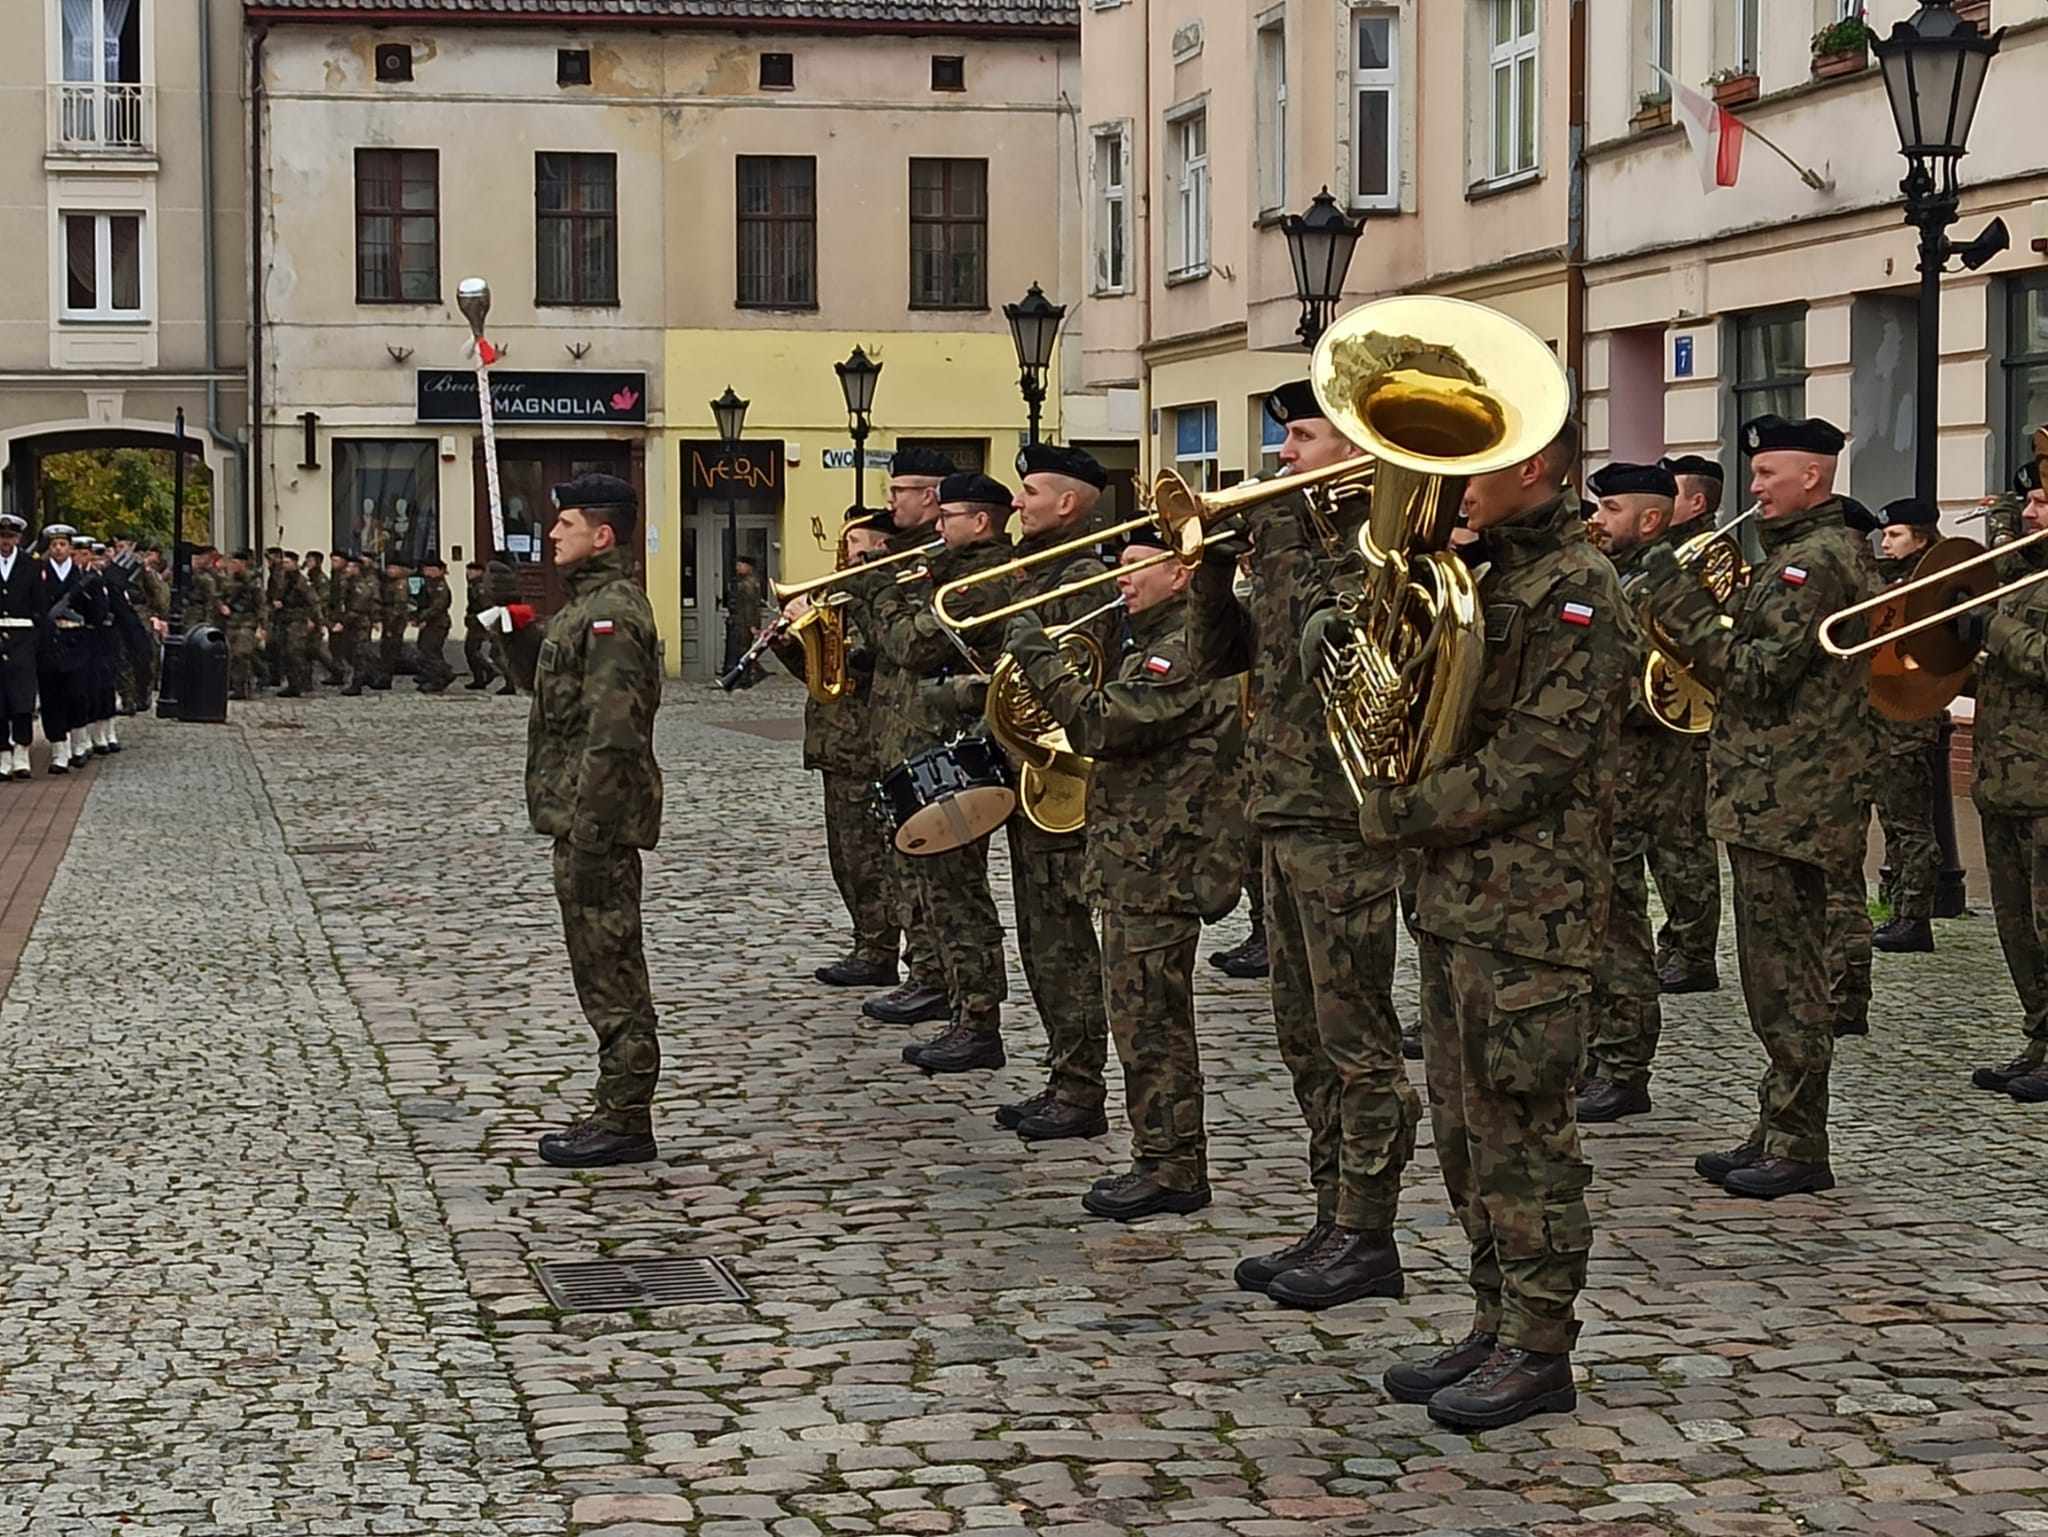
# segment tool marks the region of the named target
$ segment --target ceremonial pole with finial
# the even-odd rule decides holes
[[[499,353],[485,337],[485,324],[491,301],[489,284],[481,278],[465,278],[458,285],[457,304],[472,328],[479,412],[493,544],[486,558],[502,554],[506,548],[489,367]]]

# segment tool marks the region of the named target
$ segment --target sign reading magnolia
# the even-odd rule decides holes
[[[638,372],[493,370],[490,375],[494,416],[501,426],[528,423],[646,424],[646,375]],[[416,374],[416,419],[422,423],[473,423],[480,420],[475,371],[455,369],[419,369]]]

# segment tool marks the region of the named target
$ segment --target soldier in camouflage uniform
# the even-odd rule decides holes
[[[821,774],[828,861],[853,928],[850,952],[813,972],[816,980],[830,986],[889,987],[896,983],[901,934],[891,873],[892,844],[874,808],[874,784],[883,768],[877,757],[874,714],[869,705],[875,658],[848,626],[847,692],[827,703],[811,695],[805,702],[804,766]],[[845,561],[855,566],[886,549],[886,535],[858,509],[850,508],[841,537]],[[801,641],[785,638],[774,643],[775,654],[792,676],[804,677],[806,661]],[[802,614],[805,605],[800,598],[792,603],[789,618]]]
[[[1720,852],[1707,827],[1709,738],[1672,732],[1652,770],[1650,782],[1659,785],[1657,811],[1648,848],[1649,863],[1666,915],[1656,934],[1657,967],[1661,992],[1678,994],[1717,990],[1721,909]],[[1695,454],[1658,461],[1675,476],[1678,487],[1671,530],[1673,548],[1715,526],[1723,500],[1724,471],[1718,462]]]
[[[416,614],[419,661],[416,687],[421,694],[443,692],[453,680],[454,674],[446,659],[446,648],[451,629],[452,593],[446,577],[446,565],[438,555],[431,555],[419,566],[424,577]]]
[[[1250,823],[1264,845],[1267,925],[1276,1034],[1309,1134],[1309,1174],[1316,1198],[1315,1222],[1305,1237],[1275,1254],[1247,1258],[1236,1269],[1237,1284],[1292,1307],[1321,1308],[1369,1296],[1401,1296],[1404,1280],[1393,1232],[1403,1170],[1410,1158],[1421,1107],[1403,1066],[1391,991],[1399,866],[1393,851],[1368,849],[1358,837],[1356,809],[1325,731],[1322,699],[1302,663],[1301,632],[1369,508],[1366,496],[1343,498],[1333,527],[1325,529],[1298,494],[1269,504],[1255,515],[1251,608],[1233,593],[1237,554],[1230,541],[1211,541],[1190,587],[1187,611],[1190,663],[1203,679],[1224,680],[1250,668],[1257,707],[1250,726]],[[1310,471],[1358,453],[1324,416],[1306,380],[1270,395],[1265,409],[1287,428],[1279,458],[1289,470]]]
[[[131,585],[131,605],[147,631],[147,644],[137,651],[136,692],[132,702],[137,713],[148,711],[160,679],[162,636],[168,629],[171,607],[170,586],[164,574],[160,549],[152,546],[142,552],[141,564]]]
[[[1836,1012],[1829,967],[1830,890],[1859,880],[1866,849],[1868,793],[1863,772],[1875,748],[1867,697],[1867,664],[1837,662],[1821,650],[1817,633],[1826,617],[1874,594],[1878,584],[1866,542],[1848,525],[1843,500],[1832,491],[1843,434],[1827,422],[1763,416],[1742,428],[1753,463],[1752,491],[1763,507],[1763,559],[1733,603],[1729,630],[1696,571],[1681,572],[1669,551],[1652,552],[1645,564],[1649,603],[1675,654],[1718,696],[1711,751],[1710,831],[1729,847],[1743,988],[1751,1022],[1770,1060],[1759,1090],[1760,1117],[1741,1146],[1695,1160],[1700,1176],[1737,1194],[1768,1197],[1833,1188],[1826,1118]]]
[[[349,696],[360,696],[365,687],[388,688],[390,680],[380,672],[378,650],[373,637],[373,630],[383,609],[383,585],[374,556],[364,555],[356,559],[346,587],[347,608],[344,619],[344,650],[352,661],[351,681],[343,693]]]
[[[259,660],[258,681],[265,688],[282,687],[286,681],[288,669],[284,653],[285,640],[284,627],[279,621],[283,582],[283,549],[277,545],[265,548],[260,576],[264,592],[263,621],[264,642]]]
[[[555,488],[557,515],[548,533],[568,599],[550,621],[539,657],[528,727],[526,794],[532,826],[553,841],[554,884],[578,998],[599,1047],[593,1113],[565,1131],[542,1137],[539,1153],[550,1165],[580,1167],[650,1161],[657,1155],[650,1110],[661,1063],[658,1033],[644,953],[641,909],[642,851],[656,846],[662,821],[662,778],[653,753],[653,726],[663,687],[656,626],[649,603],[635,580],[631,547],[638,520],[636,495],[627,481],[592,473]]]
[[[312,634],[311,654],[322,670],[328,686],[342,685],[348,680],[346,671],[333,654],[332,643],[333,628],[338,619],[338,605],[335,599],[334,578],[329,575],[322,552],[310,549],[305,555],[303,565],[308,585],[314,595],[315,617]],[[335,555],[335,570],[339,571],[341,555]]]
[[[932,592],[939,586],[1009,560],[1012,548],[1004,530],[1011,513],[1011,492],[985,475],[955,474],[939,485],[939,532],[948,547],[930,561],[930,584],[881,579],[852,583],[851,618],[900,678],[893,714],[881,717],[881,760],[892,765],[949,740],[978,721],[996,648],[985,645],[980,670],[971,673],[931,609]],[[961,848],[911,859],[918,885],[918,911],[928,925],[946,978],[949,1022],[934,1038],[905,1046],[902,1060],[929,1073],[961,1073],[1005,1065],[1000,1009],[1008,996],[1002,926],[987,881],[988,838],[984,837]],[[963,596],[957,612],[966,616],[1006,602],[1009,584],[995,581]]]
[[[279,570],[271,585],[274,606],[271,624],[281,633],[276,651],[286,679],[280,697],[299,697],[312,690],[312,633],[317,625],[318,605],[306,576],[300,568],[296,551],[282,552]]]
[[[188,580],[183,609],[175,625],[184,632],[200,626],[225,626],[226,614],[222,596],[221,573],[218,568],[219,554],[214,546],[202,545],[192,550],[189,557]]]
[[[2023,1010],[2024,1049],[2008,1064],[1976,1068],[1971,1079],[1978,1088],[2006,1092],[2022,1103],[2048,1103],[2048,929],[2048,575],[2035,584],[1970,612],[1959,627],[1967,644],[1980,646],[1973,742],[1973,795],[1981,817],[1995,920],[2004,956]],[[1993,506],[1986,532],[1994,546],[2048,528],[2048,496],[2040,489],[2038,461],[2022,469],[2025,500],[2002,498]],[[2000,583],[2048,572],[2048,559],[2038,541],[2006,555],[1995,568]]]
[[[863,1001],[862,1014],[887,1024],[914,1025],[948,1018],[952,1007],[947,990],[947,977],[930,923],[923,909],[916,860],[896,850],[891,842],[888,865],[894,907],[904,938],[907,974],[902,985]],[[938,492],[945,478],[955,472],[951,460],[931,449],[901,449],[893,456],[888,489],[888,513],[881,521],[888,530],[887,554],[895,554],[930,542],[938,535]],[[913,700],[922,682],[920,675],[898,664],[865,630],[874,653],[875,671],[869,694],[877,765],[886,773],[903,762],[902,748],[911,739],[910,720]],[[891,581],[905,569],[900,563],[875,581]]]
[[[503,607],[518,601],[519,584],[517,574],[509,556],[495,553],[487,563],[485,571],[485,608]],[[502,681],[497,692],[501,697],[518,693],[517,675],[512,667],[506,634],[499,628],[489,632],[493,660]]]
[[[1084,894],[1102,913],[1102,987],[1124,1077],[1134,1159],[1130,1172],[1100,1180],[1081,1202],[1090,1213],[1124,1222],[1161,1212],[1192,1213],[1211,1202],[1193,993],[1194,962],[1203,920],[1222,916],[1235,902],[1248,829],[1230,813],[1243,804],[1242,737],[1235,680],[1199,680],[1188,663],[1181,601],[1190,573],[1178,560],[1120,577],[1130,622],[1120,661],[1102,687],[1092,687],[1068,668],[1055,642],[1027,615],[1014,620],[1006,640],[1025,676],[1076,751],[1095,759],[1087,796]],[[1122,560],[1126,567],[1160,554],[1164,538],[1155,530],[1134,537]]]
[[[1874,948],[1894,952],[1934,950],[1931,925],[1940,873],[1940,852],[1932,821],[1939,746],[1947,713],[1944,709],[1925,719],[1912,721],[1876,720],[1882,755],[1876,789],[1878,818],[1884,833],[1885,866],[1880,896],[1892,913],[1874,934]],[[1938,536],[1939,508],[1912,497],[1889,503],[1881,513],[1880,574],[1888,587],[1909,580],[1921,557]]]
[[[477,617],[488,607],[484,591],[485,568],[481,561],[471,560],[465,566],[465,626],[464,659],[470,673],[470,680],[465,686],[466,691],[483,691],[496,677],[496,669],[492,659],[491,634]]]
[[[403,669],[406,649],[405,632],[412,615],[412,602],[410,588],[410,569],[395,552],[386,555],[384,566],[385,578],[381,594],[378,666],[378,676],[369,686],[387,690]]]
[[[1019,812],[1007,824],[1018,947],[1027,982],[1048,1037],[1050,1070],[1046,1087],[1033,1097],[999,1108],[996,1120],[1030,1142],[1106,1134],[1104,1069],[1108,1052],[1108,1025],[1102,987],[1102,953],[1083,887],[1087,856],[1085,829],[1061,835],[1044,831]],[[1082,536],[1100,524],[1098,506],[1108,478],[1093,457],[1080,450],[1037,442],[1018,454],[1021,488],[1014,501],[1020,533],[1015,553],[1020,560]],[[1012,594],[1019,599],[1103,573],[1104,561],[1090,551],[1020,573]],[[1041,605],[1033,616],[1047,628],[1065,625],[1102,606],[1106,589],[1098,587]],[[1105,658],[1117,655],[1122,622],[1110,614],[1094,621],[1089,630]]]
[[[229,646],[228,680],[231,699],[246,700],[253,696],[256,661],[264,638],[265,575],[251,569],[251,552],[242,549],[230,557],[223,599],[228,612],[225,619]]]
[[[1640,686],[1631,690],[1620,737],[1612,846],[1614,886],[1601,963],[1595,975],[1586,1083],[1580,1089],[1576,1116],[1582,1125],[1610,1122],[1652,1109],[1648,1084],[1661,1033],[1660,987],[1649,915],[1647,853],[1653,828],[1661,816],[1659,772],[1672,739],[1684,740],[1652,714]],[[1593,520],[1605,534],[1606,552],[1625,588],[1650,550],[1671,540],[1669,521],[1677,492],[1676,478],[1660,465],[1611,463],[1590,478],[1587,488],[1600,500]],[[1647,636],[1631,673],[1639,680],[1648,656]]]

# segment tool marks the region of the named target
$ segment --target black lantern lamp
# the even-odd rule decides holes
[[[737,396],[729,384],[720,397],[709,403],[724,447],[728,452],[736,448],[741,439],[746,415],[751,402]]]
[[[853,465],[856,481],[855,508],[864,512],[864,443],[871,429],[871,415],[877,383],[883,364],[869,358],[862,347],[856,345],[848,359],[833,365],[841,386],[848,417],[849,430],[853,440]]]
[[[1314,198],[1306,214],[1286,216],[1282,224],[1293,267],[1297,297],[1303,310],[1297,333],[1306,346],[1313,348],[1328,324],[1341,294],[1351,260],[1364,228],[1364,221],[1350,219],[1339,207],[1326,185]]]
[[[1041,411],[1046,395],[1046,378],[1058,333],[1066,312],[1065,306],[1052,303],[1035,281],[1022,302],[1004,305],[1004,313],[1011,330],[1020,367],[1020,389],[1029,411],[1029,442],[1039,441]]]

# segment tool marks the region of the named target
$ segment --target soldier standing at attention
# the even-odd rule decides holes
[[[538,1148],[544,1161],[564,1168],[651,1161],[658,1154],[650,1120],[661,1055],[641,932],[642,851],[656,846],[662,818],[662,780],[651,740],[662,680],[653,612],[636,581],[629,549],[639,518],[631,484],[612,476],[589,473],[554,489],[557,517],[548,533],[568,601],[549,621],[537,667],[528,728],[526,795],[534,830],[553,839],[553,876],[577,996],[599,1047],[594,1112],[564,1131],[543,1136]]]
[[[901,936],[890,867],[893,851],[888,832],[872,809],[873,785],[885,767],[878,758],[870,698],[875,662],[848,626],[847,692],[827,703],[811,695],[805,703],[804,766],[821,774],[828,863],[852,924],[852,945],[846,956],[815,969],[815,980],[830,986],[890,987],[896,984]],[[841,537],[845,565],[857,565],[886,549],[886,535],[858,509],[849,508]],[[804,676],[806,664],[801,641],[783,639],[774,646],[777,657],[793,676]],[[807,601],[798,597],[787,612],[792,620],[803,612]]]
[[[1486,667],[1463,752],[1410,784],[1369,787],[1358,820],[1369,845],[1419,848],[1416,890],[1422,1021],[1433,1136],[1449,1196],[1471,1242],[1472,1332],[1446,1354],[1389,1369],[1384,1386],[1397,1401],[1427,1404],[1431,1419],[1461,1430],[1488,1429],[1577,1406],[1570,1361],[1592,1236],[1584,1195],[1592,1171],[1580,1148],[1573,1101],[1615,869],[1610,844],[1622,722],[1639,674],[1642,642],[1612,566],[1591,545],[1576,495],[1562,484],[1578,457],[1578,431],[1569,423],[1546,449],[1517,466],[1470,480],[1462,504],[1487,632]]]
[[[1649,865],[1667,916],[1656,933],[1657,967],[1662,993],[1682,994],[1717,990],[1721,908],[1720,851],[1707,829],[1709,736],[1673,733],[1659,770],[1658,804],[1649,846]],[[1695,454],[1658,461],[1675,476],[1678,488],[1671,526],[1673,547],[1716,526],[1724,495],[1724,471],[1718,462]]]
[[[1028,1141],[1048,1141],[1106,1134],[1104,1070],[1109,1050],[1101,949],[1083,887],[1087,856],[1085,832],[1051,833],[1018,813],[1006,823],[1019,957],[1047,1037],[1050,1058],[1047,1084],[1036,1096],[998,1108],[997,1121]],[[1012,502],[1020,532],[1014,555],[1020,559],[1080,537],[1101,523],[1096,514],[1108,477],[1094,458],[1082,450],[1035,442],[1016,456],[1022,486]],[[1105,560],[1087,550],[1017,575],[1013,598],[1049,592],[1066,583],[1104,574]],[[1045,627],[1069,623],[1102,604],[1098,588],[1043,604],[1034,612]],[[1105,658],[1117,656],[1122,623],[1108,614],[1096,620],[1091,631]]]
[[[453,680],[454,674],[447,662],[445,652],[451,629],[452,593],[446,578],[445,562],[437,555],[431,555],[421,562],[423,581],[417,614],[419,665],[416,687],[421,694],[443,692]]]
[[[1965,614],[1959,627],[1966,643],[1979,646],[1973,752],[1973,796],[1981,814],[1994,914],[2001,947],[2023,1010],[2024,1050],[2005,1066],[1976,1068],[1971,1080],[1980,1089],[2005,1092],[2021,1103],[2048,1104],[2048,922],[2048,579]],[[2038,466],[2030,465],[2033,475],[2015,528],[2003,510],[1994,511],[1988,534],[1994,545],[2048,528],[2048,498],[2039,487]],[[2001,583],[2048,570],[2039,540],[1999,561],[1995,571]]]
[[[385,580],[381,596],[381,625],[379,639],[378,675],[370,686],[382,690],[389,689],[403,667],[405,652],[405,631],[411,616],[410,569],[393,549],[385,558]]]
[[[1326,734],[1323,700],[1301,659],[1303,627],[1370,508],[1366,495],[1340,498],[1327,542],[1295,494],[1256,513],[1250,607],[1233,592],[1239,551],[1230,540],[1210,542],[1189,589],[1186,614],[1190,664],[1203,679],[1222,680],[1250,669],[1257,707],[1251,725],[1249,824],[1264,846],[1266,915],[1275,1034],[1308,1130],[1309,1175],[1316,1199],[1315,1223],[1302,1238],[1274,1254],[1246,1258],[1235,1271],[1237,1285],[1292,1307],[1323,1308],[1366,1297],[1399,1297],[1405,1283],[1392,1227],[1421,1109],[1402,1063],[1399,1024],[1391,996],[1399,867],[1393,851],[1368,849],[1359,837],[1355,805]],[[1264,409],[1287,430],[1278,456],[1288,471],[1311,471],[1360,453],[1327,419],[1308,382],[1302,379],[1271,394]]]
[[[1817,635],[1825,617],[1872,595],[1879,587],[1865,541],[1852,530],[1833,484],[1844,433],[1820,419],[1793,421],[1767,414],[1744,425],[1742,441],[1753,458],[1752,492],[1762,506],[1764,558],[1732,605],[1732,631],[1696,571],[1681,571],[1667,547],[1645,561],[1649,601],[1677,657],[1718,697],[1712,737],[1710,831],[1728,845],[1743,986],[1749,1017],[1770,1061],[1759,1089],[1760,1116],[1742,1145],[1695,1160],[1700,1176],[1737,1194],[1769,1198],[1833,1188],[1826,1119],[1836,1011],[1828,972],[1829,886],[1860,882],[1866,842],[1868,794],[1862,770],[1873,754],[1865,663],[1842,664],[1823,653]]]
[[[1880,716],[1875,721],[1882,753],[1876,790],[1877,815],[1884,834],[1885,873],[1880,895],[1892,914],[1873,934],[1874,948],[1890,952],[1932,951],[1935,947],[1931,927],[1940,872],[1940,851],[1931,820],[1941,729],[1948,716],[1945,708],[1922,720],[1896,721]],[[1880,574],[1889,587],[1909,579],[1922,556],[1938,536],[1939,510],[1932,505],[1911,497],[1890,502],[1881,513]]]
[[[1075,750],[1096,760],[1088,785],[1083,895],[1102,913],[1103,994],[1124,1076],[1133,1158],[1130,1171],[1101,1180],[1081,1199],[1085,1211],[1123,1222],[1163,1212],[1192,1213],[1211,1203],[1192,977],[1203,921],[1223,916],[1235,903],[1250,829],[1233,812],[1243,804],[1241,725],[1235,679],[1202,680],[1188,666],[1182,597],[1191,574],[1173,559],[1119,578],[1130,626],[1120,661],[1099,689],[1073,674],[1055,643],[1029,614],[1012,620],[1006,647]],[[1133,535],[1122,557],[1126,567],[1159,554],[1164,538],[1153,529]]]
[[[465,688],[468,692],[485,690],[497,675],[491,659],[490,634],[476,617],[487,607],[484,592],[485,568],[481,562],[473,559],[465,565],[465,628],[464,657],[471,676]]]
[[[1614,886],[1601,963],[1595,974],[1586,1084],[1579,1091],[1576,1115],[1580,1125],[1610,1122],[1650,1111],[1649,1080],[1661,1032],[1660,987],[1649,917],[1647,851],[1654,826],[1662,812],[1658,797],[1667,782],[1661,770],[1673,755],[1672,744],[1688,757],[1693,749],[1683,735],[1664,726],[1648,708],[1640,687],[1631,689],[1620,734],[1612,847]],[[1662,466],[1611,463],[1589,478],[1588,489],[1600,500],[1593,519],[1606,534],[1606,552],[1624,585],[1639,571],[1648,551],[1670,540],[1669,520],[1677,490],[1676,479]],[[1648,650],[1647,641],[1634,660],[1632,677],[1640,679]]]

